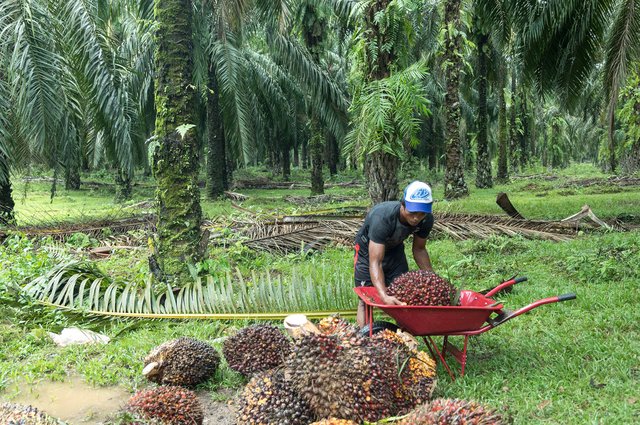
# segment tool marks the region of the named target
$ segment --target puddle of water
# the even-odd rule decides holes
[[[19,394],[7,401],[14,403],[31,405],[52,416],[63,420],[71,425],[82,424],[101,424],[121,409],[131,396],[125,389],[118,387],[94,387],[86,383],[79,377],[74,377],[65,382],[54,382],[46,381],[25,387],[17,385],[10,388],[0,398],[6,399],[6,394]]]

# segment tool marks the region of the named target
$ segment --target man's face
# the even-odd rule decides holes
[[[417,226],[425,217],[427,213],[421,212],[411,212],[407,210],[403,205],[401,208],[401,215],[405,222],[411,226]]]

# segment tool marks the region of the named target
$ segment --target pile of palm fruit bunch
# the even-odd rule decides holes
[[[7,425],[63,425],[63,422],[49,416],[36,408],[29,405],[25,405],[9,403],[2,403],[0,406],[0,424]]]
[[[397,424],[400,425],[430,425],[445,424],[468,425],[503,425],[509,422],[493,410],[481,405],[476,402],[456,399],[437,399],[421,405],[412,411]]]
[[[281,368],[276,368],[255,374],[244,388],[237,407],[237,423],[248,425],[271,424],[307,425],[314,420],[315,416],[309,405],[293,388],[290,381],[285,378],[285,371]]]
[[[421,270],[407,272],[394,279],[388,290],[388,295],[394,296],[399,300],[411,306],[445,306],[458,305],[458,298],[459,292],[455,286],[433,272]]]
[[[361,336],[358,328],[338,316],[330,316],[320,321],[315,332],[306,333],[296,338],[283,363],[269,370],[254,373],[236,402],[237,424],[309,424],[316,420],[318,425],[345,425],[358,424],[364,421],[375,421],[391,416],[406,413],[420,403],[429,399],[435,384],[435,363],[427,356],[423,355],[394,332],[388,331],[390,335],[371,338]],[[250,358],[259,364],[267,338],[258,337],[262,342],[256,344],[249,340],[239,343],[237,335],[250,335],[252,339],[258,330],[267,328],[254,326],[238,332],[231,343],[225,342],[227,349],[222,352],[230,357],[230,363],[239,358]],[[265,334],[270,334],[273,341],[279,341],[284,334],[278,327],[278,336],[271,327]]]
[[[156,423],[166,425],[201,425],[204,420],[204,410],[195,393],[189,389],[209,380],[216,372],[220,364],[220,356],[214,347],[204,342],[188,337],[180,337],[161,344],[150,351],[144,359],[143,375],[150,381],[161,386],[138,391],[128,401],[122,413],[125,417],[119,422],[127,425],[152,424]]]
[[[143,373],[150,381],[163,385],[170,385],[191,388],[207,380],[214,375],[219,366],[220,357],[217,351],[207,343],[187,337],[180,337],[157,346],[145,357]]]
[[[169,386],[161,386],[155,388],[139,391],[130,398],[125,409],[133,415],[134,419],[127,421],[128,425],[133,425],[150,423],[159,423],[165,425],[202,425],[204,418],[204,411],[196,395],[193,391],[181,387]]]
[[[231,337],[227,338],[223,344],[223,354],[230,368],[246,376],[259,372],[265,371],[282,365],[285,359],[291,353],[291,342],[278,327],[271,325],[259,324],[244,328]]]
[[[328,418],[309,424],[310,425],[359,425],[358,423],[353,421],[349,420],[334,418]]]
[[[436,386],[436,362],[425,352],[417,349],[417,344],[407,338],[402,331],[393,332],[389,328],[375,334],[374,339],[388,340],[400,346],[405,347],[405,351],[408,351],[408,359],[400,372],[402,383],[402,394],[400,398],[405,403],[404,408],[410,409],[429,400]]]

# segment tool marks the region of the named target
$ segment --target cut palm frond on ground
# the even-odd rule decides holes
[[[241,226],[234,227],[238,235],[248,238],[243,244],[254,249],[278,253],[297,252],[306,252],[312,249],[320,250],[330,245],[351,247],[357,231],[363,223],[363,218],[355,218],[348,216],[341,218],[337,216],[326,217],[312,215],[310,216],[293,216],[270,222],[245,223]],[[550,221],[517,219],[500,216],[448,213],[436,215],[432,233],[433,237],[447,236],[457,240],[476,239],[485,239],[494,235],[521,236],[526,238],[559,241],[566,241],[577,235],[579,231],[603,229],[627,230],[622,225],[607,225],[602,220],[595,221],[588,212],[582,212],[576,215],[560,221]],[[587,216],[593,221],[585,223],[579,220]]]
[[[280,318],[293,313],[301,313],[324,316],[334,313],[355,315],[351,276],[346,280],[327,270],[321,284],[294,272],[290,277],[273,276],[267,272],[253,275],[248,280],[239,274],[219,277],[196,278],[181,288],[175,288],[168,284],[160,291],[151,281],[126,283],[113,281],[93,264],[85,262],[73,261],[58,265],[46,274],[30,282],[24,289],[27,294],[37,300],[50,306],[69,309],[79,312],[137,317],[163,317],[185,315],[206,315],[210,318],[217,315],[221,318],[262,318],[266,316]]]
[[[53,224],[45,226],[22,226],[3,229],[0,230],[0,242],[6,238],[10,233],[19,233],[29,237],[51,237],[57,241],[63,241],[76,233],[83,233],[93,237],[100,237],[106,234],[124,234],[132,230],[147,229],[153,229],[155,219],[153,215],[143,215],[120,218],[96,220],[78,223]]]

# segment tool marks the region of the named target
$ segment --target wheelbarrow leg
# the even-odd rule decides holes
[[[440,360],[447,371],[452,380],[455,381],[455,376],[446,361],[444,357],[446,342],[446,336],[445,341],[442,352],[438,349],[437,344],[433,340],[431,336],[423,337],[423,338],[429,349],[431,353],[434,358],[437,356]],[[426,337],[428,339],[428,343],[427,341]],[[435,349],[435,354],[433,353]]]
[[[464,376],[465,369],[467,358],[467,349],[469,336],[465,335],[463,346],[463,350],[461,351],[456,347],[448,343],[448,337],[446,336],[444,337],[445,339],[443,350],[449,352],[458,362],[461,366],[460,377]]]
[[[465,335],[464,343],[462,351],[449,343],[448,336],[444,336],[443,344],[441,352],[438,348],[437,345],[431,336],[423,337],[423,338],[433,358],[439,358],[452,380],[455,381],[455,376],[448,364],[445,358],[446,352],[450,353],[461,366],[460,377],[464,376],[465,369],[466,365],[468,340],[469,336]]]

